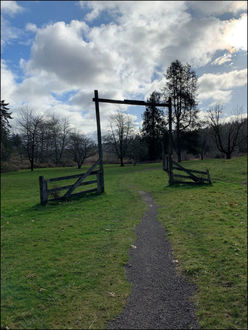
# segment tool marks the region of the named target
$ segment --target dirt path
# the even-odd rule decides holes
[[[134,244],[136,249],[131,247],[129,263],[126,269],[127,278],[133,285],[131,294],[127,304],[122,313],[115,319],[108,324],[107,329],[194,329],[199,328],[197,321],[194,315],[194,305],[189,301],[189,297],[194,293],[195,289],[193,285],[188,283],[183,277],[179,277],[176,271],[172,256],[171,248],[165,237],[165,231],[161,224],[157,221],[157,207],[149,193],[140,192],[142,198],[147,204],[148,208],[140,224],[136,226],[135,232],[137,236],[137,240]]]

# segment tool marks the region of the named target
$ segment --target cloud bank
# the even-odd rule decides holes
[[[67,24],[62,21],[47,24],[39,28],[31,22],[26,23],[26,30],[33,33],[35,37],[31,47],[31,54],[28,60],[20,59],[20,65],[25,77],[19,84],[5,62],[2,67],[2,96],[16,106],[25,102],[45,113],[57,112],[70,118],[75,126],[82,129],[87,133],[95,129],[94,105],[91,101],[94,89],[98,89],[102,97],[117,98],[139,98],[146,97],[155,89],[159,90],[164,83],[163,75],[172,61],[178,59],[184,63],[188,62],[195,68],[200,68],[211,63],[219,66],[231,60],[232,53],[247,48],[246,36],[242,32],[247,24],[244,1],[224,2],[194,1],[137,1],[133,2],[125,1],[94,1],[77,3],[87,12],[83,21],[73,20]],[[225,103],[231,100],[233,87],[246,85],[246,70],[235,70],[221,74],[203,74],[199,79],[199,100],[211,100],[215,102]],[[3,12],[13,15],[21,12],[21,8],[16,2],[6,2]],[[103,105],[102,124],[107,127],[109,117],[118,107]],[[94,25],[94,21],[101,18],[101,14],[110,16],[109,24]],[[232,13],[239,17],[225,20],[215,15]],[[218,51],[227,52],[225,57],[221,56],[213,62],[213,56]],[[68,93],[72,93],[66,102],[58,100]]]

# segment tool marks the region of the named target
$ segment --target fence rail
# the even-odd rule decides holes
[[[82,174],[71,175],[69,176],[59,177],[48,179],[47,178],[47,182],[51,182],[64,180],[76,178],[80,177],[86,173],[80,173]],[[97,174],[99,172],[97,171],[93,171],[91,172],[92,176],[93,174]]]
[[[68,199],[72,197],[81,196],[85,195],[85,194],[94,192],[101,193],[103,192],[103,180],[101,180],[101,169],[97,170],[94,170],[97,165],[99,165],[99,160],[89,168],[87,172],[74,175],[46,179],[42,176],[39,177],[40,193],[40,201],[41,205],[46,205],[48,201],[60,201]],[[74,184],[66,185],[59,187],[54,187],[48,190],[48,183],[60,181],[65,180],[73,179],[78,178]],[[79,187],[93,184],[96,183],[98,187],[91,189],[75,193],[72,192]],[[54,194],[63,190],[67,190],[63,196],[53,197],[55,198],[49,198],[49,195]],[[83,182],[87,177],[92,175],[96,175],[96,180],[92,180]]]
[[[210,174],[208,169],[205,171],[196,170],[184,168],[183,166],[171,159],[172,158],[168,156],[163,158],[163,168],[169,175],[169,184],[180,184],[178,183],[187,184],[202,184],[207,183],[211,184]],[[174,171],[182,171],[187,175],[183,175],[175,173]],[[183,181],[179,179],[187,179],[191,180],[190,182],[188,181]]]

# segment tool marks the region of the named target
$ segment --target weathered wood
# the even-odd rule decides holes
[[[190,169],[186,169],[189,171],[195,173],[207,175],[207,170],[206,172],[202,171],[194,170]],[[173,167],[174,170],[185,171],[185,169]]]
[[[193,179],[189,176],[186,176],[173,173],[173,176],[176,177],[180,178],[191,179],[191,180]],[[199,182],[203,182],[204,181],[208,182],[209,181],[208,178],[201,177],[197,179],[199,179]]]
[[[48,182],[60,181],[70,179],[77,178],[82,176],[86,173],[82,173],[74,175],[73,175],[61,177],[58,177],[45,180]],[[93,171],[88,175],[93,175],[98,173],[100,171],[98,170],[94,171]]]
[[[162,169],[167,172],[168,168],[168,156],[165,155],[165,147],[163,139],[161,145],[162,143]]]
[[[76,193],[70,195],[70,197],[77,197],[82,196],[88,193],[97,192],[97,188],[93,188],[95,189],[91,189],[89,190]],[[63,201],[67,199],[65,196],[61,196],[63,197],[52,198],[54,199],[49,199],[49,201]]]
[[[209,184],[212,184],[209,171],[207,168],[207,172],[206,170],[208,179]]]
[[[71,196],[73,197],[77,197],[82,196],[89,193],[97,192],[97,188],[95,188],[85,191],[80,192],[72,194]]]
[[[180,165],[176,162],[172,160],[172,164],[173,164],[185,171],[193,180],[197,182],[201,181],[201,180],[190,172],[191,171],[187,169]]]
[[[123,100],[119,100],[109,99],[99,98],[95,96],[96,97],[92,99],[95,103],[97,99],[97,102],[107,103],[124,104],[134,105],[149,106],[156,106],[167,107],[168,105],[168,103],[157,103],[147,102],[139,100],[129,100],[125,99]]]
[[[40,199],[41,205],[46,205],[48,200],[47,186],[47,182],[44,178],[43,176],[39,176],[40,193]]]
[[[72,187],[74,185],[65,185],[67,186],[55,187],[57,188],[48,189],[48,194],[51,193],[59,191],[66,189],[68,189]],[[95,183],[97,183],[97,180],[91,180],[93,181],[89,181],[81,183],[79,186],[89,185]]]
[[[95,105],[96,116],[97,128],[98,148],[99,159],[99,163],[100,171],[99,181],[101,192],[102,194],[104,191],[104,181],[103,162],[103,154],[102,149],[101,134],[100,115],[99,108],[99,104],[98,91],[96,90],[94,91],[95,99],[94,97]]]
[[[97,176],[97,192],[100,194],[102,192],[101,185],[100,173],[98,173]]]
[[[167,165],[168,169],[169,181],[169,185],[172,185],[174,180],[173,179],[173,174],[172,163],[173,165],[172,156],[172,106],[171,97],[169,97],[168,107],[169,131],[169,144],[168,161],[167,159],[168,167]]]
[[[191,178],[190,176],[186,176],[173,173],[173,176],[176,177],[188,179],[192,179]]]
[[[98,161],[90,167],[86,173],[77,180],[65,194],[64,197],[67,198],[71,195],[72,191],[76,189],[88,175],[92,172],[95,167],[99,164],[100,160],[98,158]]]

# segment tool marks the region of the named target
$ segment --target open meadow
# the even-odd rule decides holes
[[[246,259],[247,245],[246,201],[247,183],[247,157],[240,157],[229,160],[219,159],[198,160],[182,162],[183,166],[200,170],[209,169],[213,185],[168,186],[168,177],[159,163],[130,165],[123,167],[116,165],[104,165],[105,185],[105,193],[99,195],[93,194],[66,202],[51,202],[44,206],[39,205],[39,188],[38,179],[40,175],[50,178],[85,172],[86,167],[80,170],[73,168],[61,168],[35,169],[34,173],[26,170],[2,174],[1,272],[2,272],[1,309],[2,328],[51,329],[103,329],[107,323],[121,312],[131,291],[131,286],[126,279],[124,266],[128,261],[128,250],[135,241],[134,227],[140,222],[146,207],[140,196],[139,191],[149,192],[159,207],[159,220],[166,229],[166,233],[174,252],[174,258],[178,260],[178,271],[195,283],[198,289],[194,299],[200,326],[205,329],[241,329],[246,328],[247,317],[246,296],[247,263]]]

